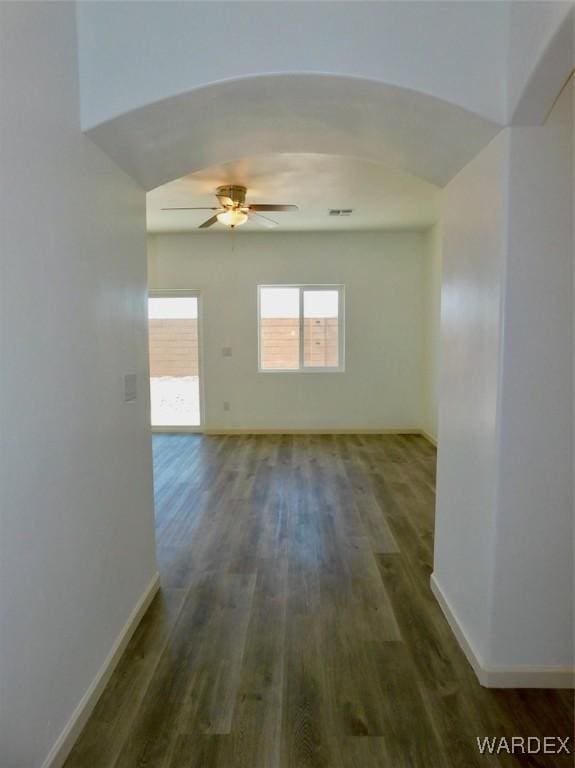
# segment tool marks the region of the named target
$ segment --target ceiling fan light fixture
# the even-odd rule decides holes
[[[236,209],[230,209],[217,214],[217,218],[220,223],[232,227],[241,226],[246,222],[248,218],[247,214],[240,210]]]

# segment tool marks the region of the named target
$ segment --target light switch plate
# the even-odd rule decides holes
[[[124,401],[127,402],[131,401],[136,400],[137,392],[137,378],[136,374],[133,373],[129,374],[125,374],[124,379]]]

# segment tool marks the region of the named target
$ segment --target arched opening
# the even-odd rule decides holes
[[[476,114],[431,95],[377,81],[353,77],[311,74],[277,75],[270,74],[210,84],[134,110],[89,129],[88,135],[147,190],[199,169],[256,154],[277,153],[319,153],[359,157],[394,168],[399,168],[442,186],[496,134],[500,126]]]

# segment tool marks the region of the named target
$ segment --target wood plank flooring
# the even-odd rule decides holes
[[[490,691],[479,686],[429,589],[433,550],[435,450],[423,438],[412,436],[217,436],[154,435],[154,457],[158,558],[163,588],[141,623],[66,764],[66,768],[468,768],[520,766],[573,766],[573,756],[480,756],[475,736],[573,736],[573,693],[568,691]]]

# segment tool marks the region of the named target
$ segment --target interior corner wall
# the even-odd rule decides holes
[[[536,665],[567,668],[574,665],[573,613],[575,601],[573,591],[574,566],[573,431],[573,121],[574,77],[562,92],[544,126],[509,130],[507,256],[501,382],[498,509],[495,542],[496,547],[494,605],[490,656],[492,665]]]
[[[101,667],[155,572],[147,364],[145,194],[80,132],[76,52],[75,3],[39,3],[0,3],[1,173],[1,396],[0,700],[0,763],[3,768],[38,768],[42,766]],[[124,403],[124,373],[138,374],[137,400]]]
[[[360,231],[339,233],[214,233],[149,235],[149,272],[151,289],[198,289],[202,296],[203,366],[206,429],[393,429],[421,430],[423,416],[425,267],[427,252],[426,232],[394,233]],[[344,283],[346,304],[345,323],[346,345],[345,373],[258,373],[257,284],[275,284]],[[222,347],[232,347],[232,357],[222,357]],[[223,401],[230,402],[231,410],[223,412]]]
[[[441,301],[441,284],[443,237],[443,221],[441,219],[428,230],[428,243],[425,274],[424,341],[424,391],[423,428],[426,434],[437,443],[438,431],[438,392],[440,343]]]
[[[501,339],[501,307],[504,278],[505,180],[506,134],[502,132],[448,184],[444,191],[444,244],[442,270],[440,369],[439,380],[439,419],[434,576],[436,585],[476,656],[484,659],[488,652],[492,594],[491,583],[494,558],[493,531],[496,497],[496,462],[499,366]]]

